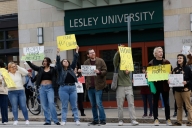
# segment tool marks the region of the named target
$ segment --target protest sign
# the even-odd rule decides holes
[[[24,47],[23,50],[23,54],[24,54],[21,59],[21,60],[26,61],[36,61],[43,60],[45,56],[44,53],[44,46],[35,46],[33,47]]]
[[[85,77],[83,76],[81,77],[76,78],[78,79],[78,82],[83,83],[85,83]]]
[[[94,71],[96,70],[96,66],[94,65],[81,65],[81,70],[82,76],[96,76],[96,73]]]
[[[7,70],[3,68],[0,68],[0,71],[8,88],[16,88],[16,85],[10,76]]]
[[[171,70],[171,65],[169,64],[165,64],[167,65],[163,65],[153,66],[147,67],[147,71],[148,81],[157,81],[164,80],[168,80],[168,75],[170,74]]]
[[[57,43],[58,47],[60,50],[61,51],[67,50],[76,49],[77,45],[76,39],[74,34],[69,35],[59,36],[57,38]]]
[[[169,74],[169,83],[170,81],[169,87],[184,87],[183,80],[183,74]]]
[[[186,54],[185,55],[189,54],[189,53],[191,46],[183,46],[182,49],[182,54]]]
[[[77,93],[83,93],[84,92],[82,83],[78,82],[75,83],[76,87]]]
[[[133,74],[133,78],[134,84],[133,82],[134,86],[148,86],[146,76],[145,78],[145,74]]]
[[[120,70],[125,70],[134,71],[133,61],[132,56],[132,52],[130,47],[119,47],[120,59]]]

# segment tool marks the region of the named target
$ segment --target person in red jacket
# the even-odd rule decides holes
[[[143,102],[144,111],[144,115],[141,117],[144,118],[148,117],[151,118],[152,116],[153,111],[152,98],[152,94],[150,90],[149,86],[142,86],[141,88],[141,92],[140,92],[142,96]],[[146,75],[146,67],[143,67],[142,69],[142,73],[145,73]],[[149,105],[149,116],[147,115],[148,103]]]

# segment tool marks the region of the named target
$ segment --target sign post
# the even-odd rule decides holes
[[[128,47],[132,48],[131,47],[131,20],[130,16],[127,16],[127,25],[128,39]],[[130,78],[132,81],[132,72],[130,72]],[[134,68],[134,65],[133,66]]]

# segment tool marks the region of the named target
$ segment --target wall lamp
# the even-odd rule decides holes
[[[37,32],[38,44],[43,44],[44,43],[43,36],[43,27],[38,27],[37,30]]]

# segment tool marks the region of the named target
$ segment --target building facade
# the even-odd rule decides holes
[[[114,68],[112,63],[113,57],[117,49],[118,44],[123,44],[127,45],[127,18],[128,14],[131,18],[131,42],[135,72],[136,73],[142,72],[141,71],[142,66],[147,66],[148,62],[153,58],[153,49],[158,46],[163,47],[166,59],[170,60],[173,67],[176,66],[176,56],[180,52],[183,45],[187,45],[192,46],[192,36],[190,22],[190,13],[192,13],[192,0],[79,0],[77,1],[67,0],[14,0],[12,1],[5,1],[5,3],[12,2],[16,2],[18,9],[16,9],[18,15],[19,49],[19,56],[23,56],[23,48],[27,47],[40,45],[45,46],[45,54],[53,60],[55,59],[57,46],[56,41],[57,36],[68,34],[75,34],[77,42],[80,47],[80,55],[79,63],[82,64],[87,59],[86,50],[91,47],[95,49],[97,56],[103,58],[107,64],[108,70],[107,78],[108,90],[104,91],[103,98],[105,107],[116,107],[116,103],[115,92],[110,90],[110,85]],[[135,106],[141,106],[140,87],[134,87],[135,102]],[[44,44],[38,44],[37,28],[43,27],[43,32]],[[73,54],[73,50],[61,53],[61,57],[72,60]],[[40,66],[42,62],[33,62]],[[22,65],[24,63],[17,61]],[[170,93],[171,98],[173,98],[171,92]],[[89,104],[84,104],[88,107],[89,107]],[[84,101],[88,101],[87,97]],[[4,42],[8,41],[5,38]],[[2,29],[5,33],[7,32]]]

